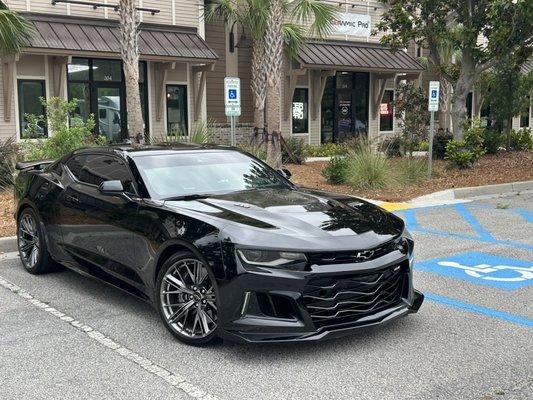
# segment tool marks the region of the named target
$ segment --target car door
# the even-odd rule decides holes
[[[119,278],[138,287],[142,284],[134,269],[133,226],[138,208],[136,188],[131,172],[123,159],[112,154],[99,153],[89,154],[83,153],[72,156],[65,164],[67,179],[64,190],[59,199],[59,211],[64,249],[88,272],[94,275],[104,273],[103,278]],[[120,180],[126,191],[122,194],[104,194],[99,191],[99,185],[106,180]]]

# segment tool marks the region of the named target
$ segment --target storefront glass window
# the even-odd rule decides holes
[[[321,108],[321,143],[328,143],[333,141],[335,139],[333,138],[335,119],[335,113],[334,109],[335,105],[335,77],[328,77],[326,83],[322,99]]]
[[[118,82],[122,81],[122,74],[121,61],[117,60],[104,60],[95,59],[93,62],[93,79],[96,81],[114,82]]]
[[[18,80],[18,87],[19,112],[20,130],[20,135],[22,139],[47,137],[47,129],[46,122],[43,121],[36,123],[35,118],[44,115],[45,111],[40,99],[41,98],[46,98],[45,89],[45,80]]]
[[[68,80],[73,81],[89,81],[89,59],[72,58],[72,63],[68,65]]]
[[[74,111],[75,118],[78,118],[84,121],[89,117],[90,111],[90,98],[89,83],[81,82],[73,82],[68,85],[68,95],[69,99],[76,99],[77,103],[77,106]],[[76,124],[76,121],[71,120],[71,125]]]
[[[185,136],[188,135],[187,104],[187,89],[185,85],[167,85],[166,89],[167,133],[169,135]]]
[[[355,110],[355,115],[354,132],[356,137],[366,137],[368,130],[368,98],[369,76],[367,73],[356,73],[355,76],[354,104]]]
[[[294,93],[292,105],[292,133],[308,133],[308,88],[296,88]]]
[[[384,90],[383,98],[380,104],[379,112],[380,120],[380,131],[382,132],[393,131],[393,107],[392,103],[394,99],[394,90]]]
[[[339,89],[352,89],[353,87],[353,74],[348,72],[342,72],[338,74],[337,73],[336,82],[336,88]]]
[[[529,127],[530,121],[530,116],[531,104],[530,102],[531,100],[529,96],[527,98],[527,105],[524,109],[522,113],[520,115],[520,126],[521,128],[525,128]]]

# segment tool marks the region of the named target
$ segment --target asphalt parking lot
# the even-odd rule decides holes
[[[353,336],[325,342],[277,345],[247,345],[224,343],[205,348],[195,348],[178,343],[166,330],[150,306],[122,292],[67,271],[40,276],[26,274],[14,253],[5,254],[0,261],[0,399],[89,398],[162,398],[277,399],[532,399],[533,385],[533,193],[459,204],[403,210],[398,212],[407,222],[416,241],[415,286],[427,295],[420,312],[381,328],[360,332]]]

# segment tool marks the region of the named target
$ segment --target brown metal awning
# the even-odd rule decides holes
[[[310,42],[300,50],[297,58],[303,68],[320,69],[324,70],[328,69],[401,73],[419,72],[425,69],[417,60],[403,51],[399,50],[394,52],[389,48],[376,44],[364,44],[342,41],[328,41],[324,42]]]
[[[23,14],[34,23],[37,33],[28,46],[33,52],[53,53],[59,55],[81,55],[85,54],[105,56],[116,56],[120,52],[119,43],[120,32],[116,21],[87,18],[68,17],[27,13]],[[200,63],[213,63],[219,58],[216,54],[197,33],[196,29],[185,28],[162,25],[140,24],[139,47],[142,59],[146,60],[195,62]]]

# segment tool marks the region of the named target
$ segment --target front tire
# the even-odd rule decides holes
[[[194,345],[203,345],[213,342],[217,337],[218,320],[217,315],[217,288],[214,276],[207,266],[192,253],[187,251],[180,251],[166,260],[158,274],[156,288],[156,300],[161,318],[169,331],[182,342]]]
[[[19,254],[24,267],[30,274],[43,274],[49,272],[53,269],[53,262],[47,248],[44,231],[37,213],[32,208],[28,207],[23,210],[19,216],[17,227],[17,238]]]

